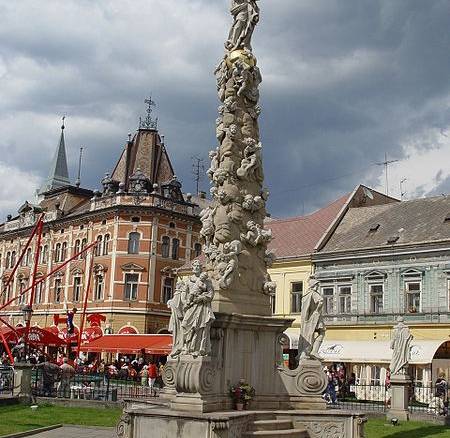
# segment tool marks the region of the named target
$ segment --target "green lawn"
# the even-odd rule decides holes
[[[59,423],[92,426],[114,427],[117,423],[122,411],[116,408],[106,409],[80,408],[69,408],[58,406],[41,405],[35,412],[28,407],[20,405],[10,406],[0,407],[0,436],[51,425]],[[366,426],[366,438],[450,438],[450,427],[437,425],[425,422],[402,422],[399,426],[394,427],[386,423],[385,419],[370,419]]]
[[[117,408],[105,409],[81,408],[69,408],[58,406],[50,406],[46,405],[40,406],[36,411],[32,411],[30,407],[19,405],[0,407],[0,436],[56,424],[60,423],[91,426],[95,426],[114,427],[119,420],[122,410]]]
[[[428,437],[433,438],[450,438],[450,426],[445,426],[437,425],[430,422],[403,422],[398,426],[395,427],[385,422],[387,421],[383,418],[381,419],[369,419],[365,429],[367,438],[424,438]]]

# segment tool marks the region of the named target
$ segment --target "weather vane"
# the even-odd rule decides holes
[[[140,129],[146,129],[157,130],[158,118],[154,119],[152,117],[153,108],[151,107],[155,107],[156,103],[152,100],[151,95],[150,97],[144,100],[144,101],[147,105],[146,116],[143,120],[140,116],[140,121],[139,125]]]

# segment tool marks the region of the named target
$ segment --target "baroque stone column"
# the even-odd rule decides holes
[[[206,267],[214,283],[215,295],[212,308],[216,312],[256,315],[271,315],[269,295],[274,286],[267,273],[267,266],[273,259],[267,252],[267,245],[271,238],[271,230],[264,230],[265,207],[269,191],[263,187],[264,179],[262,160],[262,144],[260,140],[258,121],[261,110],[259,103],[259,86],[262,81],[261,73],[251,47],[251,37],[258,22],[260,11],[256,0],[232,0],[231,11],[234,21],[225,48],[225,54],[215,71],[218,95],[221,103],[216,124],[217,147],[210,152],[211,166],[207,173],[212,183],[213,205],[202,212],[204,251],[207,261]]]

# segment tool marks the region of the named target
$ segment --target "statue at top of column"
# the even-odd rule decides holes
[[[392,359],[390,365],[390,369],[391,375],[405,375],[410,359],[410,345],[413,339],[413,337],[408,326],[404,322],[404,317],[397,317],[398,324],[394,328],[393,334],[390,347],[392,350]]]
[[[301,326],[298,349],[300,359],[307,359],[311,358],[316,359],[320,359],[319,354],[319,350],[325,335],[325,327],[322,316],[323,304],[323,296],[318,292],[319,285],[319,281],[311,277],[308,282],[309,284],[308,291],[302,296],[301,322]]]
[[[259,0],[231,0],[231,7],[230,11],[234,18],[234,23],[230,31],[229,38],[225,45],[226,49],[230,51],[241,49],[245,49],[252,50],[251,43],[251,38],[254,30],[259,20],[259,7],[256,2]]]

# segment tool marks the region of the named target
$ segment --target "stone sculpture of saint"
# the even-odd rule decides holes
[[[320,359],[319,350],[325,335],[325,327],[322,316],[323,304],[323,296],[318,292],[320,282],[310,277],[308,291],[302,296],[301,327],[298,347],[300,359]]]
[[[230,51],[241,49],[246,49],[250,51],[252,50],[251,43],[252,34],[259,20],[260,10],[256,0],[231,0],[231,7],[230,11],[234,19],[234,22],[230,32],[228,40],[224,46]]]
[[[182,325],[184,314],[184,307],[186,299],[186,286],[184,282],[178,280],[173,298],[167,302],[167,306],[171,309],[171,316],[169,322],[169,330],[173,335],[173,346],[169,357],[176,358],[181,354],[183,348],[184,340]]]
[[[390,348],[392,349],[392,359],[390,365],[390,369],[391,375],[402,375],[406,374],[406,370],[410,359],[410,347],[413,337],[408,326],[404,322],[404,318],[399,316],[398,323],[394,328],[393,336],[391,342]]]
[[[211,307],[211,303],[214,296],[214,291],[212,283],[207,274],[203,272],[200,262],[194,260],[192,267],[193,275],[191,275],[187,282],[187,294],[184,312],[183,320],[181,325],[183,333],[183,354],[189,354],[194,357],[201,356],[208,356],[211,352],[210,332],[212,323],[215,319],[215,317]]]

